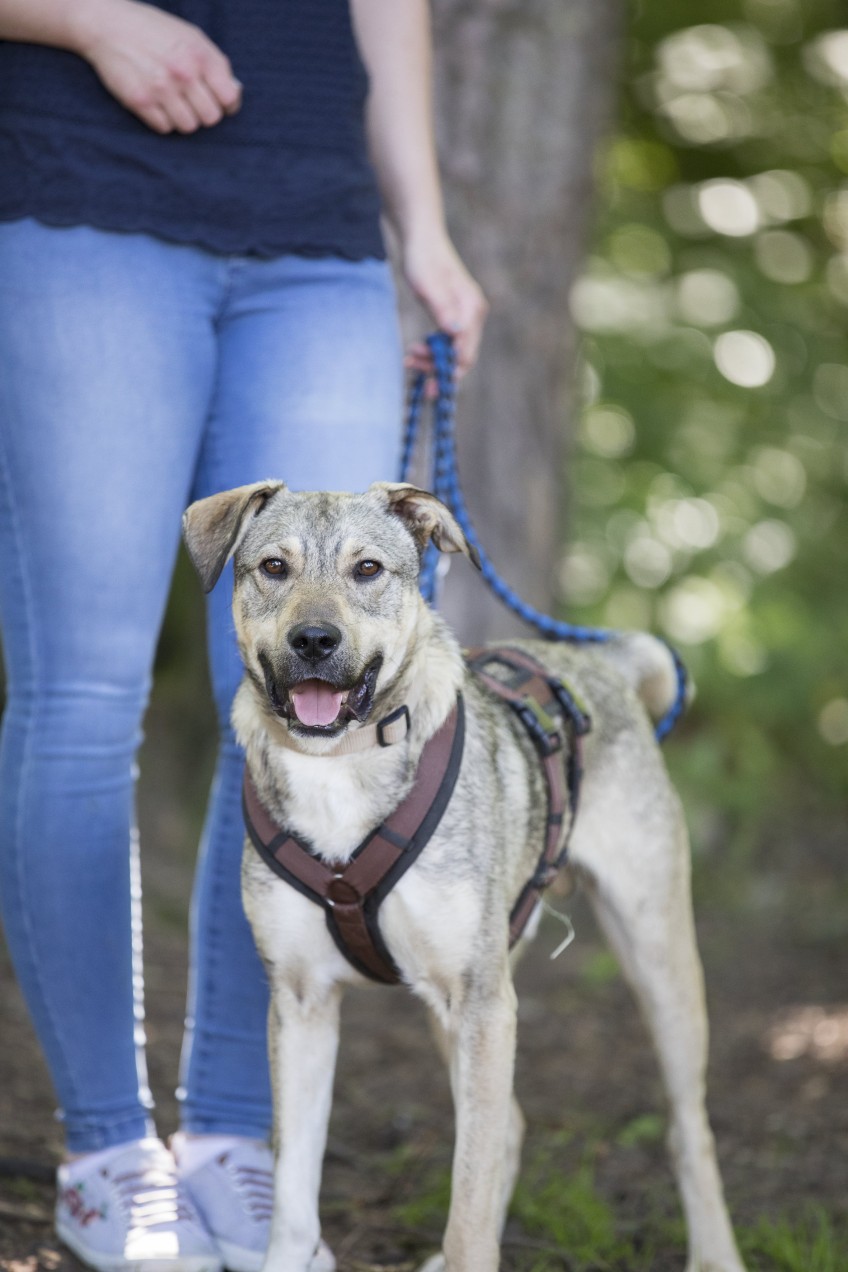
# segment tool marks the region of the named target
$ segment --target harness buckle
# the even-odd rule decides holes
[[[542,755],[546,757],[562,749],[563,739],[556,720],[544,710],[534,698],[525,696],[520,703],[515,703],[514,707]]]
[[[584,736],[590,732],[592,727],[591,717],[583,705],[570,690],[566,687],[564,683],[554,677],[549,677],[547,682],[562,710],[573,726],[574,732],[577,737]]]
[[[408,707],[404,704],[378,722],[376,726],[376,735],[379,747],[387,748],[400,739],[388,735],[385,731],[396,725],[401,719],[405,719],[405,734],[409,732],[410,726],[410,715]]]
[[[546,890],[558,875],[561,867],[555,863],[547,862],[538,868],[531,881],[533,887],[541,891]]]
[[[357,887],[344,877],[343,872],[337,872],[329,882],[326,889],[326,899],[329,906],[333,908],[337,905],[347,906],[356,905],[362,902],[362,896]]]

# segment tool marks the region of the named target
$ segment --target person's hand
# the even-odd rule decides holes
[[[131,0],[90,0],[79,8],[77,20],[79,35],[76,51],[87,59],[112,95],[153,130],[162,134],[176,131],[189,134],[202,126],[211,126],[238,110],[241,103],[241,87],[226,56],[199,28],[152,5]]]
[[[458,379],[464,376],[476,361],[488,308],[488,304],[482,291],[463,263],[447,235],[441,233],[406,246],[403,255],[404,274],[415,294],[428,311],[438,328],[453,336]],[[408,347],[404,365],[416,372],[424,371],[429,377],[427,391],[429,396],[434,396],[436,391],[435,381],[432,377],[433,365],[429,349],[424,342],[416,342]]]

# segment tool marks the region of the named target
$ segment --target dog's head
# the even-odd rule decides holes
[[[267,709],[288,722],[290,730],[301,737],[337,737],[355,722],[363,723],[370,717],[375,701],[392,684],[408,654],[421,610],[418,577],[422,555],[429,541],[445,552],[462,552],[478,564],[477,557],[450,511],[434,496],[407,484],[376,483],[362,494],[290,492],[281,481],[266,481],[214,495],[190,505],[182,522],[188,551],[206,591],[212,589],[229,557],[234,557],[234,617],[245,668]]]

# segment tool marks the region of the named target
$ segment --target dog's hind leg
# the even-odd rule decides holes
[[[318,1202],[338,1042],[340,993],[338,986],[318,992],[279,983],[272,988],[272,1000],[269,1016],[269,1045],[274,1102],[276,1156],[273,1215],[270,1241],[264,1267],[267,1272],[309,1272],[312,1268],[334,1266],[328,1248],[321,1243]]]
[[[635,993],[658,1056],[670,1108],[669,1143],[688,1228],[690,1252],[686,1272],[744,1272],[726,1209],[712,1135],[705,1110],[705,1077],[708,1032],[702,971],[696,944],[691,904],[688,839],[676,795],[663,783],[655,788],[654,802],[633,819],[633,804],[619,808],[618,827],[627,827],[626,836],[609,836],[612,795],[607,797],[606,817],[596,819],[589,808],[578,840],[576,835],[574,858],[602,926]]]

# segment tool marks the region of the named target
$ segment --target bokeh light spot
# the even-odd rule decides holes
[[[848,744],[848,699],[844,697],[837,697],[826,703],[819,713],[817,722],[820,735],[827,744],[834,747]]]
[[[848,306],[848,255],[838,254],[830,258],[826,267],[826,277],[827,285],[832,295],[842,304]]]
[[[750,177],[746,184],[753,194],[762,215],[774,222],[783,222],[803,218],[809,215],[812,209],[812,194],[808,183],[799,173],[788,170],[778,169],[763,172]]]
[[[746,330],[735,330],[722,333],[715,341],[713,352],[715,363],[721,374],[730,382],[744,388],[761,387],[771,379],[776,365],[775,354],[769,342],[758,333]]]
[[[710,232],[699,209],[696,187],[684,184],[674,184],[664,191],[662,198],[663,213],[671,229],[681,236],[689,238],[702,238],[708,236]]]
[[[729,275],[718,269],[705,268],[687,272],[680,277],[677,284],[677,304],[684,321],[703,326],[722,325],[733,318],[739,308],[739,294],[735,284]]]
[[[586,411],[583,417],[581,434],[584,445],[595,454],[607,458],[617,458],[627,454],[632,448],[635,440],[636,432],[632,416],[621,407],[599,405]]]
[[[726,612],[724,596],[721,588],[714,581],[698,576],[687,576],[663,598],[660,609],[663,626],[672,639],[685,644],[697,645],[715,636],[722,626]]]
[[[731,237],[743,237],[751,235],[759,228],[761,219],[757,200],[749,188],[742,182],[730,179],[714,179],[703,182],[697,189],[697,206],[703,220],[714,232]]]
[[[719,634],[718,649],[720,659],[725,668],[737,677],[747,677],[759,674],[766,669],[768,662],[768,653],[764,646],[745,630],[738,631],[730,630]]]
[[[834,30],[820,35],[806,45],[803,51],[803,58],[806,69],[816,78],[823,82],[837,86],[848,85],[848,30]]]
[[[610,237],[609,254],[611,259],[621,272],[635,278],[649,278],[667,274],[671,266],[671,254],[663,236],[647,226],[636,223],[628,223],[616,230]]]
[[[677,162],[672,150],[661,142],[648,138],[620,137],[613,141],[607,152],[606,163],[607,170],[613,181],[631,189],[644,192],[651,192],[662,190],[675,180],[678,174]]]
[[[816,368],[813,378],[813,397],[819,409],[832,418],[843,421],[848,420],[848,366],[837,363],[825,363]]]
[[[632,581],[639,587],[649,589],[657,588],[667,581],[672,571],[673,559],[668,547],[657,539],[647,534],[643,534],[632,539],[625,549],[623,561],[625,570]]]
[[[796,552],[796,538],[790,527],[784,522],[772,518],[758,522],[745,535],[743,542],[743,550],[746,560],[758,573],[765,575],[776,572],[789,564]]]
[[[610,569],[608,563],[601,554],[586,544],[576,543],[563,557],[559,570],[559,587],[561,595],[569,603],[579,605],[591,604],[600,599],[606,591],[610,580]]]
[[[663,541],[673,548],[692,551],[703,550],[714,545],[719,536],[721,527],[719,517],[715,507],[707,500],[700,498],[686,498],[666,501],[653,510],[653,517],[659,534]]]
[[[684,93],[665,103],[661,111],[684,140],[695,145],[704,145],[717,143],[748,133],[751,127],[750,113],[746,105],[738,99],[728,98],[706,93]]]
[[[755,260],[762,274],[773,281],[783,284],[798,284],[806,281],[812,273],[814,261],[812,249],[808,241],[798,234],[783,230],[769,230],[758,235],[754,243]]]
[[[848,249],[848,188],[844,187],[827,195],[824,203],[823,222],[826,233],[836,248],[843,250]]]
[[[664,289],[652,283],[610,275],[605,276],[590,273],[577,280],[571,292],[570,303],[573,316],[578,326],[587,331],[635,331],[644,333],[665,328],[668,323],[668,300]]]
[[[753,479],[755,488],[762,498],[781,507],[792,508],[799,504],[805,493],[807,482],[805,467],[798,457],[785,449],[774,447],[761,447],[752,456]]]
[[[672,33],[661,42],[656,52],[660,78],[669,86],[681,90],[708,92],[722,88],[741,93],[751,92],[767,83],[772,73],[771,59],[764,41],[752,27],[731,28],[720,24],[700,24]]]

